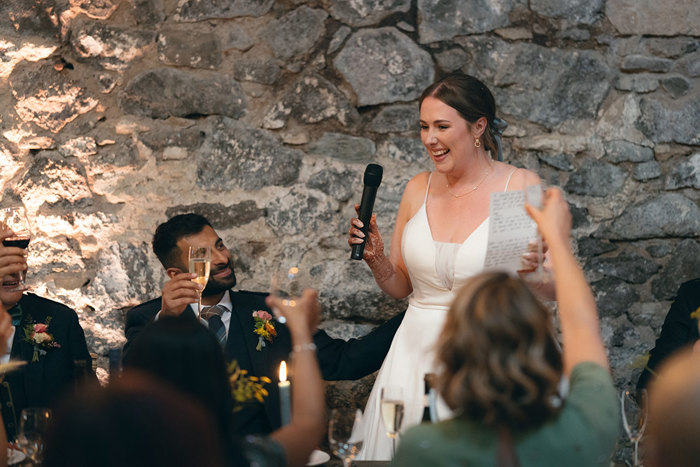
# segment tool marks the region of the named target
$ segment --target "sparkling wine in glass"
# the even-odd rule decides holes
[[[647,392],[645,388],[635,393],[628,390],[623,390],[620,397],[621,405],[621,410],[623,426],[628,437],[634,444],[634,462],[633,466],[636,467],[640,465],[638,461],[638,444],[644,433],[647,415]]]
[[[527,280],[534,283],[544,284],[549,283],[552,279],[551,272],[544,269],[544,249],[542,235],[536,230],[535,239],[535,246],[536,264],[534,270],[526,275]],[[541,183],[542,184],[528,185],[523,189],[525,203],[529,204],[538,209],[542,209],[544,202],[545,185]]]
[[[270,295],[282,299],[284,304],[293,308],[301,297],[304,290],[313,287],[312,281],[308,270],[297,261],[289,260],[283,260],[277,268],[273,272],[271,278]],[[278,310],[273,310],[279,322],[283,323],[287,320],[276,311]]]
[[[402,388],[397,386],[389,386],[387,387],[382,387],[380,399],[382,420],[388,437],[392,439],[392,449],[394,456],[396,451],[396,440],[402,425],[404,414],[404,401]]]
[[[350,467],[353,459],[358,455],[362,447],[363,441],[363,422],[362,411],[358,409],[350,407],[332,409],[329,421],[328,434],[329,446],[334,455],[341,459],[344,467]]]
[[[19,430],[17,438],[17,445],[31,461],[34,464],[38,465],[42,462],[45,443],[45,436],[51,421],[51,410],[44,408],[26,408],[21,411],[20,417]]]
[[[211,251],[210,247],[194,247],[190,246],[189,251],[189,272],[198,275],[193,281],[205,287],[209,279],[211,264]],[[198,291],[198,318],[201,318],[201,313],[202,307],[201,302],[202,292]]]
[[[0,227],[11,230],[13,235],[3,240],[3,246],[8,247],[15,247],[27,249],[31,238],[31,233],[25,207],[11,207],[9,208],[0,209]],[[17,274],[18,283],[16,287],[9,291],[22,291],[26,290],[26,270]]]

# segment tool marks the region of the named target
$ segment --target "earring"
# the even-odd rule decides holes
[[[481,147],[481,143],[479,139],[480,138],[475,138],[474,145],[477,148]]]

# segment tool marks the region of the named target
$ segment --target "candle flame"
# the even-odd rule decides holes
[[[282,361],[280,366],[279,375],[279,381],[282,382],[287,380],[287,371],[286,362]]]

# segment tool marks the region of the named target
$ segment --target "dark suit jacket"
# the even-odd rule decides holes
[[[20,325],[16,327],[11,353],[11,359],[15,360],[19,359],[28,362],[25,366],[6,375],[0,387],[0,396],[2,400],[3,417],[8,434],[8,439],[12,440],[16,434],[17,425],[21,410],[26,407],[45,407],[52,408],[62,394],[75,388],[75,377],[86,377],[96,383],[84,334],[75,311],[60,303],[28,293],[23,295],[18,304],[21,308],[22,314]],[[45,349],[46,354],[38,354],[38,361],[32,362],[35,347],[25,340],[25,326],[30,323],[47,323],[47,317],[51,317],[47,332],[52,335],[54,340],[61,347]],[[86,370],[79,375],[75,372],[76,362]],[[13,406],[7,406],[10,401]]]
[[[700,338],[697,319],[690,316],[700,305],[700,278],[683,283],[680,287],[662,326],[661,332],[655,346],[651,351],[648,362],[638,381],[637,388],[641,389],[646,387],[653,377],[663,361],[673,353],[686,346],[691,345]]]
[[[251,376],[268,376],[273,382],[267,386],[269,394],[262,406],[252,407],[236,414],[234,424],[240,433],[268,433],[280,427],[279,395],[277,383],[279,367],[282,360],[288,360],[292,345],[289,330],[285,325],[275,322],[277,337],[260,351],[254,350],[259,338],[253,331],[254,327],[253,310],[268,310],[264,300],[266,294],[253,292],[236,292],[230,291],[233,308],[225,354],[228,360],[237,360],[242,368],[248,370]],[[401,313],[361,338],[347,340],[333,339],[323,330],[317,331],[314,337],[323,378],[327,380],[355,380],[379,370],[405,313]],[[161,308],[161,299],[157,298],[132,308],[127,314],[125,332],[127,340],[124,349],[124,355],[128,350],[129,345],[146,325],[152,321]],[[190,319],[194,314],[186,310],[181,319]]]

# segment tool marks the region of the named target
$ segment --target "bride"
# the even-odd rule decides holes
[[[373,215],[370,224],[363,257],[370,268],[379,287],[393,298],[403,298],[410,295],[408,309],[379,373],[365,409],[364,444],[358,459],[370,460],[391,460],[393,447],[381,421],[380,392],[383,386],[401,386],[405,404],[404,422],[401,429],[420,423],[423,407],[423,375],[434,372],[434,345],[437,341],[449,306],[455,294],[468,278],[483,270],[489,229],[489,197],[492,192],[522,189],[539,183],[539,176],[527,170],[515,168],[501,161],[500,134],[506,123],[496,118],[495,98],[485,85],[474,77],[456,72],[440,79],[425,90],[420,99],[420,129],[421,139],[434,165],[434,171],[417,174],[406,185],[399,208],[388,258],[384,253],[384,245]],[[348,244],[352,245],[363,242],[362,222],[356,218],[351,221]]]

